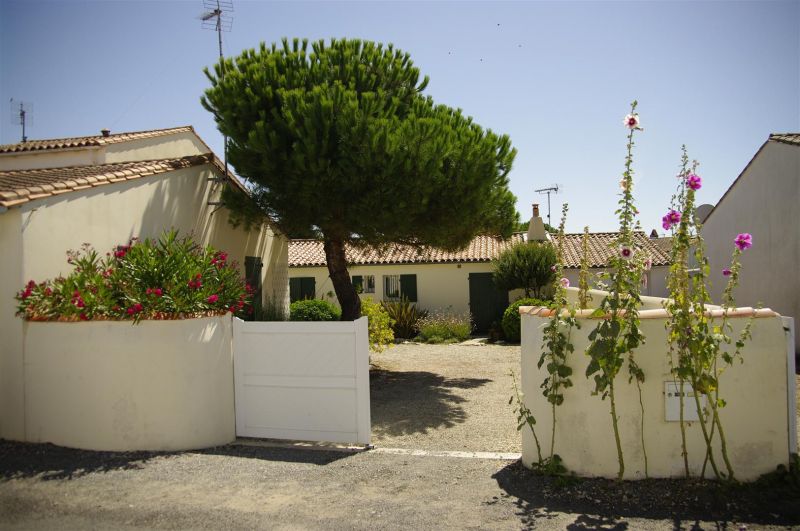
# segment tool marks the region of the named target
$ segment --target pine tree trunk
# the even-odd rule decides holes
[[[328,270],[336,295],[342,310],[341,321],[352,321],[358,319],[361,315],[361,303],[355,288],[352,284],[347,268],[344,240],[340,239],[324,237],[324,248]]]

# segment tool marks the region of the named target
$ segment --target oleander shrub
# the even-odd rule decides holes
[[[369,341],[371,349],[376,352],[381,352],[393,343],[395,337],[392,327],[393,321],[387,311],[381,304],[374,302],[370,297],[365,297],[361,299],[361,315],[368,318]]]
[[[506,341],[513,343],[519,343],[521,339],[521,320],[519,310],[520,306],[536,306],[547,307],[551,304],[549,302],[534,298],[522,298],[509,305],[504,312],[501,322],[501,325]]]
[[[236,262],[229,262],[227,253],[208,247],[201,247],[189,237],[180,237],[176,231],[170,231],[155,239],[140,240],[133,238],[124,245],[118,245],[102,256],[87,242],[80,249],[67,251],[67,262],[74,268],[70,274],[39,282],[32,280],[15,297],[17,304],[17,314],[27,320],[43,321],[115,320],[174,319],[224,314],[229,311],[241,317],[252,313],[251,296],[253,291],[241,276]]]
[[[458,314],[447,311],[439,310],[431,313],[425,317],[419,320],[419,339],[428,343],[451,343],[464,341],[469,339],[472,329],[472,322],[471,315],[467,312],[463,314]]]
[[[396,338],[409,339],[416,337],[419,333],[419,321],[428,315],[427,310],[422,310],[405,298],[399,301],[383,301],[381,304],[393,321],[392,329]]]
[[[289,321],[338,321],[341,317],[341,311],[338,307],[327,301],[318,299],[309,299],[296,301],[290,305],[289,316]]]

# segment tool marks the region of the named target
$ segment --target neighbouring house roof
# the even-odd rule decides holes
[[[732,183],[706,217],[704,223],[708,221],[720,205],[750,167],[769,143],[773,142],[797,146],[800,146],[800,133],[772,133],[767,140],[754,155],[742,171]]]
[[[96,147],[134,140],[144,139],[184,132],[194,132],[193,126],[181,126],[172,128],[111,134],[107,136],[99,135],[54,139],[34,140],[13,144],[0,145],[0,154],[20,153],[62,149]]]
[[[800,133],[774,133],[770,135],[769,140],[800,146]]]
[[[524,242],[524,233],[516,233],[508,240],[482,235],[475,238],[464,250],[451,252],[433,248],[418,248],[406,245],[390,245],[383,249],[347,246],[346,253],[348,263],[352,265],[385,265],[487,262],[497,258],[502,251],[517,243]],[[289,267],[314,267],[325,266],[326,262],[322,242],[318,240],[290,240],[289,245]],[[589,257],[590,267],[597,268],[608,267],[609,258],[617,252],[613,245],[619,233],[589,233]],[[634,242],[648,253],[656,266],[669,265],[670,253],[655,243],[642,232],[636,232]],[[564,266],[568,268],[579,268],[582,254],[582,233],[565,235],[564,251],[565,261]]]
[[[212,153],[167,159],[57,168],[0,171],[0,206],[8,208],[37,199],[90,188],[112,183],[135,179],[204,164],[216,164]]]

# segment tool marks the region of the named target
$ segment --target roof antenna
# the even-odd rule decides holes
[[[549,187],[544,188],[535,190],[535,192],[542,194],[547,194],[547,198],[548,212],[547,216],[548,218],[548,225],[552,228],[551,217],[551,212],[550,199],[551,193],[556,194],[558,193],[560,188],[558,184],[554,184]]]
[[[225,66],[222,61],[223,57],[222,32],[231,32],[233,19],[230,13],[233,12],[233,5],[232,0],[203,0],[203,6],[206,11],[199,17],[202,22],[202,28],[216,31],[218,36],[219,56],[221,67],[221,76],[224,80],[224,72]],[[225,179],[229,178],[228,163],[228,139],[226,135],[223,135],[224,147],[224,159]],[[219,179],[213,178],[214,181],[219,182]]]
[[[19,101],[15,102],[13,98],[10,99],[11,117],[11,123],[14,125],[21,125],[22,129],[22,135],[21,142],[27,142],[26,129],[26,124],[32,125],[33,121],[33,105],[30,103]]]

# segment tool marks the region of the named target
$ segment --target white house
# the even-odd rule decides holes
[[[492,282],[493,261],[504,250],[515,244],[536,239],[548,239],[536,205],[528,234],[516,233],[508,240],[483,235],[476,237],[464,250],[453,252],[444,251],[440,249],[393,245],[385,249],[347,247],[348,269],[354,283],[361,286],[361,292],[377,300],[390,300],[405,297],[422,308],[431,310],[442,309],[458,313],[471,312],[477,329],[484,332],[500,316],[509,303],[523,296],[521,289],[510,292],[498,290]],[[289,245],[289,270],[291,301],[306,298],[324,298],[336,303],[336,299],[328,273],[322,242],[317,240],[290,240]],[[666,279],[670,257],[669,251],[658,240],[649,238],[643,233],[635,233],[636,245],[644,249],[653,259],[653,267],[648,274],[648,283],[642,294],[666,297]],[[595,286],[596,274],[606,270],[610,257],[617,252],[613,245],[618,233],[590,233],[589,238],[589,260]],[[582,252],[582,234],[566,234],[564,251],[565,261],[565,275],[573,286],[577,286]]]
[[[15,316],[15,295],[29,279],[43,280],[70,272],[64,252],[88,242],[99,251],[105,251],[134,237],[157,237],[166,230],[175,229],[203,244],[223,249],[243,266],[243,272],[253,284],[261,287],[261,298],[282,304],[288,302],[287,275],[288,244],[286,239],[265,224],[257,230],[233,229],[228,222],[228,212],[219,202],[219,195],[224,186],[236,186],[246,193],[235,177],[227,176],[219,161],[191,127],[114,134],[104,131],[95,136],[35,141],[0,146],[0,272],[0,400],[0,438],[24,439],[24,356],[22,345],[23,320]]]
[[[727,281],[721,271],[729,266],[737,233],[751,233],[753,238],[753,247],[741,255],[742,268],[739,286],[735,292],[736,302],[738,306],[754,306],[761,303],[784,315],[797,318],[800,312],[800,223],[800,133],[771,134],[708,215],[702,229],[711,267],[712,299],[720,303]],[[795,334],[797,352],[800,353],[800,334]]]

